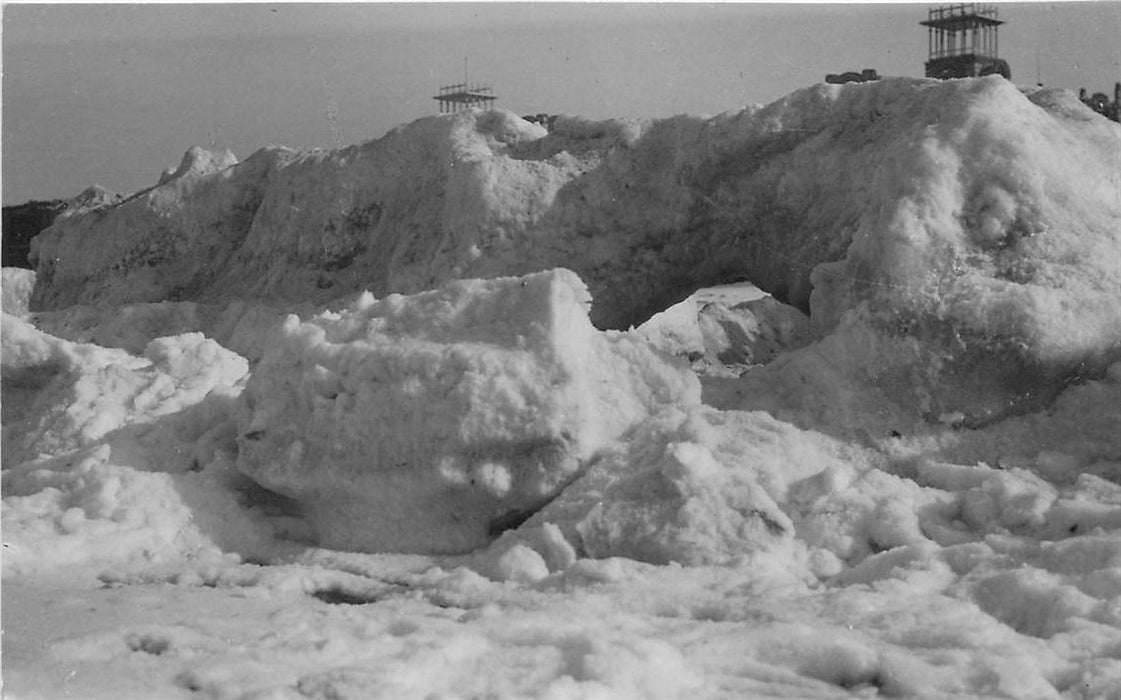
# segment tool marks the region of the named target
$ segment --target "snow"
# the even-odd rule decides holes
[[[1121,131],[1059,90],[1020,90],[996,78],[943,82],[900,79],[803,89],[772,105],[711,117],[623,123],[562,116],[549,131],[497,110],[424,119],[347,150],[303,153],[272,147],[244,159],[195,148],[153,188],[124,199],[90,198],[33,241],[38,271],[3,270],[3,694],[15,698],[740,698],[744,697],[1113,698],[1121,686],[1121,257]],[[749,279],[758,286],[697,288]]]
[[[0,306],[4,313],[17,317],[22,317],[27,315],[29,307],[29,300],[36,276],[34,271],[20,268],[3,268],[2,287],[2,302]]]
[[[780,354],[808,344],[813,337],[809,318],[796,309],[761,293],[752,286],[730,285],[729,288],[703,293],[699,292],[655,315],[635,329],[654,346],[664,352],[690,360],[693,368],[700,375],[735,376],[753,366],[768,363]]]
[[[578,277],[564,269],[516,278],[463,281],[411,297],[392,295],[378,302],[367,293],[342,312],[326,312],[305,323],[290,316],[277,343],[261,358],[242,396],[243,415],[239,419],[238,468],[266,487],[302,504],[321,544],[342,549],[452,553],[475,550],[553,498],[582,471],[596,453],[663,406],[700,404],[700,386],[695,376],[624,334],[598,332],[587,318],[588,292]]]

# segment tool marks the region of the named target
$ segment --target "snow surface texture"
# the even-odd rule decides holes
[[[1113,698],[1121,687],[1121,362],[1116,362],[1121,133],[1068,94],[1038,90],[1025,96],[1000,79],[817,86],[763,108],[703,119],[603,124],[569,117],[549,134],[504,112],[469,113],[409,125],[346,151],[302,154],[271,148],[235,165],[230,155],[193,150],[158,186],[112,206],[74,207],[35,242],[40,269],[31,277],[4,270],[3,381],[4,696],[33,698]],[[693,299],[673,308],[700,284],[749,278],[775,296],[745,304]],[[667,310],[633,332],[595,330]]]

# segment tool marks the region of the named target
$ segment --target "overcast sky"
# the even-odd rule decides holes
[[[597,118],[713,114],[779,98],[795,89],[822,81],[825,73],[875,68],[883,75],[921,76],[926,55],[925,4],[838,5],[523,3],[501,4],[325,4],[3,5],[3,203],[73,196],[92,183],[125,193],[149,186],[192,145],[228,147],[241,159],[264,145],[280,144],[302,149],[346,145],[378,137],[396,125],[435,113],[438,86],[463,80],[465,56],[471,80],[493,84],[500,107],[519,113],[575,113]],[[1001,4],[1001,56],[1011,63],[1014,81],[1034,84],[1039,77],[1045,84],[1110,93],[1121,72],[1121,1]]]

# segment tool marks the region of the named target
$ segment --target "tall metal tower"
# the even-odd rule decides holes
[[[993,5],[974,3],[965,3],[930,8],[927,20],[919,24],[928,27],[929,60],[925,63],[925,77],[942,79],[971,77],[993,74],[999,74],[1010,80],[1011,72],[1008,63],[998,57],[998,26],[1004,23],[997,18],[997,8]]]

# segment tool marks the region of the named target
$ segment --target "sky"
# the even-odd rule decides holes
[[[230,148],[241,159],[271,143],[301,149],[338,147],[377,138],[395,126],[436,113],[439,86],[463,81],[465,68],[471,82],[489,83],[499,98],[495,106],[518,113],[566,113],[598,118],[714,114],[770,101],[823,80],[826,73],[875,68],[882,75],[922,76],[927,47],[924,4],[591,3],[255,3],[241,4],[3,4],[2,187],[4,204],[73,196],[93,183],[126,194],[151,185],[193,145]],[[1000,55],[1011,63],[1014,81],[1110,93],[1121,72],[1121,1],[1000,4]]]

